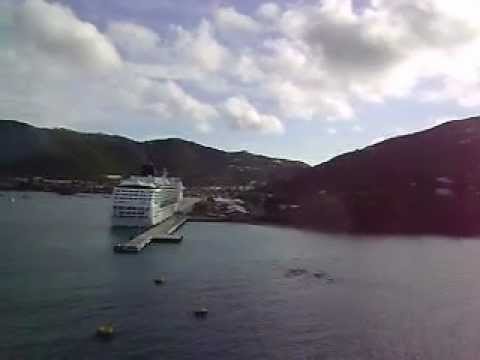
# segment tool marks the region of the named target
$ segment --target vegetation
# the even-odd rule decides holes
[[[326,163],[304,170],[302,174],[289,181],[274,184],[267,190],[274,194],[267,205],[269,216],[284,222],[315,227],[324,230],[355,233],[429,233],[455,235],[472,235],[480,233],[480,147],[480,119],[472,118],[467,120],[450,122],[425,131],[388,140],[361,150],[339,156]],[[295,207],[286,207],[285,204],[295,204]]]
[[[245,152],[227,152],[175,138],[145,142],[138,142],[127,138],[102,134],[88,134],[62,129],[40,129],[18,121],[2,120],[0,124],[0,141],[2,148],[0,155],[0,177],[32,177],[36,176],[54,178],[81,179],[94,179],[109,174],[127,175],[137,172],[142,164],[150,162],[159,170],[166,168],[172,176],[180,176],[187,186],[210,185],[235,185],[260,184],[268,181],[273,177],[289,178],[300,169],[307,167],[304,163],[266,157]]]

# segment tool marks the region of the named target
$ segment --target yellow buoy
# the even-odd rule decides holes
[[[114,328],[112,324],[106,324],[99,326],[96,333],[98,337],[105,338],[110,338],[113,336],[114,332]]]

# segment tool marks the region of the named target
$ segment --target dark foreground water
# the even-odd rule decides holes
[[[0,359],[320,359],[480,359],[480,241],[436,238],[359,238],[339,237],[276,227],[220,224],[189,224],[182,229],[185,239],[181,245],[159,245],[148,248],[138,255],[121,255],[112,253],[112,243],[129,238],[129,232],[112,232],[109,227],[110,200],[99,196],[65,197],[49,194],[32,194],[29,199],[17,194],[13,204],[9,194],[0,198]],[[97,325],[112,321],[118,332],[111,342],[98,341],[94,336]],[[193,318],[192,310],[206,305],[211,311],[205,320]],[[168,280],[164,286],[154,286],[152,279],[162,275]],[[318,278],[313,275],[321,270],[328,275]]]

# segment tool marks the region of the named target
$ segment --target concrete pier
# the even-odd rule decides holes
[[[178,213],[149,229],[127,242],[114,245],[114,252],[131,253],[138,253],[151,243],[158,243],[162,242],[173,243],[179,243],[184,237],[180,235],[175,235],[173,234],[188,221],[186,214],[190,212],[194,205],[194,204],[200,200],[196,198],[185,198],[179,206],[179,210]]]
[[[173,242],[177,242],[181,241],[182,237],[173,235],[171,235],[186,223],[187,219],[184,215],[176,214],[163,222],[147,230],[143,233],[125,243],[117,244],[113,247],[116,252],[139,252],[151,243],[156,242]]]

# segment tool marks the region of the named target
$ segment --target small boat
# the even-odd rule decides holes
[[[107,339],[112,337],[114,333],[114,328],[112,324],[106,324],[102,325],[97,328],[96,335],[101,338]]]
[[[199,318],[203,318],[207,316],[208,312],[208,309],[204,307],[205,308],[202,308],[198,309],[193,312],[195,316]]]
[[[156,285],[161,285],[165,284],[166,281],[164,277],[161,277],[153,280]]]

